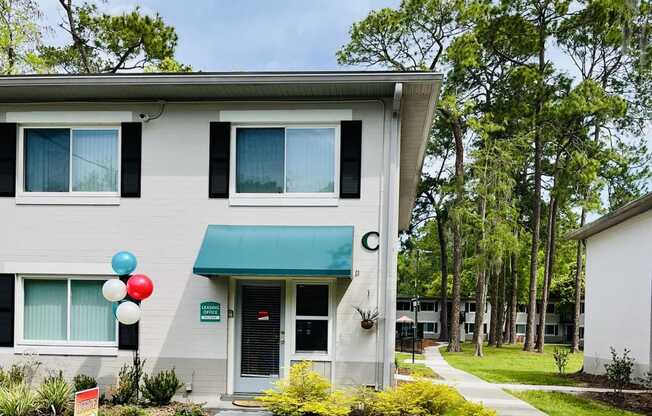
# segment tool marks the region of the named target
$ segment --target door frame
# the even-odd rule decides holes
[[[248,280],[237,280],[235,287],[235,299],[234,344],[234,360],[233,364],[234,372],[233,385],[234,393],[256,393],[262,391],[248,391],[245,389],[239,389],[238,385],[240,377],[241,361],[242,314],[242,297],[241,295],[243,286],[278,287],[280,290],[280,314],[279,325],[280,329],[279,350],[279,373],[278,378],[274,378],[270,377],[269,380],[275,381],[282,378],[284,375],[283,369],[285,361],[285,337],[286,282],[282,279]],[[268,379],[261,376],[260,379]],[[272,388],[271,384],[266,388]]]

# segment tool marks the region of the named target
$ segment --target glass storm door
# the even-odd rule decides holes
[[[235,393],[256,393],[271,388],[273,382],[279,379],[283,356],[283,313],[284,291],[283,282],[242,282],[238,288],[238,318],[236,340],[236,360]]]

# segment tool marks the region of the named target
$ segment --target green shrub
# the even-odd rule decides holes
[[[33,356],[26,356],[25,361],[19,364],[14,364],[7,370],[0,368],[0,387],[9,387],[16,384],[24,383],[30,385],[41,363],[36,360]]]
[[[137,400],[137,382],[139,385],[139,380],[136,380],[136,376],[132,366],[125,364],[119,372],[117,383],[110,388],[111,402],[115,405],[125,405],[135,403]]]
[[[339,392],[331,392],[331,387],[328,381],[312,370],[312,363],[305,361],[291,366],[289,377],[276,383],[276,389],[265,391],[263,396],[256,398],[270,411],[275,415],[292,416],[312,415],[325,416],[347,416],[351,410],[351,402],[347,396]]]
[[[168,405],[175,394],[183,385],[177,376],[174,369],[162,371],[151,377],[145,375],[143,379],[142,393],[144,398],[151,403],[159,406],[164,405]]]
[[[38,403],[36,395],[27,384],[23,383],[13,384],[14,385],[0,387],[0,414],[4,416],[29,416],[34,415],[37,411]]]
[[[147,412],[143,409],[140,407],[133,405],[125,405],[127,406],[122,406],[118,407],[117,412],[117,416],[146,416]]]
[[[374,414],[378,415],[395,416],[411,415],[416,416],[438,415],[473,416],[485,416],[496,415],[493,411],[466,402],[458,392],[450,387],[442,385],[436,385],[427,380],[419,379],[415,382],[402,384],[395,388],[378,393],[375,401],[372,405]]]
[[[376,399],[377,392],[373,389],[365,386],[360,386],[351,391],[351,405],[352,409],[350,415],[353,416],[373,416],[373,405]]]
[[[202,404],[198,404],[190,402],[185,403],[179,403],[175,404],[174,409],[174,416],[207,416],[208,414]]]
[[[556,366],[560,375],[565,375],[566,369],[571,351],[569,348],[561,348],[555,347],[553,354]]]
[[[77,374],[73,379],[74,391],[77,392],[97,387],[97,382],[95,378],[82,374]]]
[[[38,406],[44,414],[61,415],[68,413],[72,407],[73,393],[73,389],[65,380],[61,372],[58,375],[47,377],[37,390]]]
[[[610,347],[610,351],[612,356],[612,362],[605,365],[606,374],[609,384],[617,396],[622,396],[622,392],[631,382],[631,378],[633,371],[634,363],[634,359],[629,356],[630,350],[624,349],[622,356],[619,356],[613,347]]]

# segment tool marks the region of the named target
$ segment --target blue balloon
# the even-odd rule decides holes
[[[111,264],[114,271],[117,275],[122,276],[128,275],[135,271],[137,266],[137,262],[136,258],[131,252],[122,251],[117,253],[113,256]]]
[[[117,308],[121,302],[112,302],[112,310],[114,318],[117,320],[117,314],[116,316]]]

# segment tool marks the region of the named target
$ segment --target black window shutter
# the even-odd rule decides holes
[[[138,350],[139,342],[139,322],[131,325],[127,325],[119,324],[118,333],[118,348],[122,350]],[[126,283],[130,276],[120,276],[120,280],[122,280],[126,285]],[[127,299],[140,305],[140,302],[131,298],[127,295]]]
[[[124,122],[121,126],[121,136],[122,140],[121,147],[121,196],[129,198],[140,198],[141,194],[141,167],[142,145],[142,123],[138,122]]]
[[[228,122],[210,122],[209,162],[209,198],[229,198],[229,193],[230,154],[230,140],[231,124]]]
[[[15,197],[16,169],[16,137],[17,127],[16,123],[0,123],[0,197]]]
[[[15,276],[12,274],[0,274],[0,347],[14,347],[14,288]]]
[[[360,198],[361,176],[362,120],[352,120],[350,121],[341,121],[341,125],[340,134],[341,138],[340,153],[340,198]]]

